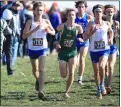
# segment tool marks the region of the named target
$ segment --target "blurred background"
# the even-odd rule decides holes
[[[111,4],[115,5],[118,10],[119,10],[119,1],[87,1],[88,7],[88,8],[92,8],[94,5],[99,4],[105,5],[110,3]],[[59,5],[60,9],[63,10],[68,7],[71,8],[75,8],[75,1],[56,1]],[[44,4],[45,2],[48,7],[49,8],[50,8],[53,2],[54,1],[44,1],[43,0]]]

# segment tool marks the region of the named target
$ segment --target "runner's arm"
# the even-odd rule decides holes
[[[47,32],[48,33],[54,36],[55,36],[55,31],[50,22],[47,18],[46,20],[47,25],[48,23],[48,28],[45,29]]]
[[[60,45],[61,35],[63,31],[64,24],[59,24],[61,25],[57,26],[58,38],[58,40],[57,38],[55,42],[56,48],[58,50],[62,47]]]
[[[28,37],[39,29],[39,26],[38,26],[34,29],[30,31],[31,26],[32,22],[32,20],[28,20],[23,31],[22,38],[24,39],[28,38]]]
[[[119,23],[120,22],[116,21],[116,28],[118,35],[119,37],[120,35],[120,28]]]
[[[58,34],[56,33],[58,37],[58,39],[56,39],[55,44],[59,44],[61,37],[61,35],[63,31],[64,24],[59,24],[61,25],[58,25],[56,29],[57,29]]]
[[[114,40],[113,39],[114,34],[110,23],[108,21],[107,24],[109,26],[108,30],[109,36],[108,34],[109,38],[110,39]]]
[[[114,34],[110,23],[108,21],[107,24],[109,26],[108,31],[108,39],[109,37],[108,41],[109,45],[112,45],[113,43],[113,38]]]
[[[83,33],[83,29],[82,26],[78,25],[77,24],[78,35],[80,35],[80,37],[76,39],[79,40],[77,41],[84,42],[83,38],[82,37]]]
[[[61,25],[58,25],[56,29],[57,29],[58,32],[62,31],[63,27],[64,29],[64,24],[59,24]]]
[[[91,21],[88,24],[86,32],[84,33],[83,39],[84,41],[88,40],[96,32],[96,28],[93,29],[92,22]],[[92,29],[93,29],[93,30]]]

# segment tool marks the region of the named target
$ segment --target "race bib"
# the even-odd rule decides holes
[[[33,38],[33,46],[43,46],[43,38]]]
[[[105,42],[103,41],[95,41],[94,44],[94,48],[97,49],[105,49]]]
[[[67,47],[71,47],[72,46],[74,41],[72,40],[64,40],[64,46]]]

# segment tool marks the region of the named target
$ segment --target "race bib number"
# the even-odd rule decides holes
[[[67,47],[71,47],[72,46],[74,41],[72,40],[64,40],[64,46]]]
[[[33,46],[43,46],[43,38],[33,38]]]
[[[105,49],[105,42],[103,41],[95,41],[94,44],[94,48],[97,49]]]

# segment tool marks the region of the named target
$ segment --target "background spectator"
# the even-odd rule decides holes
[[[54,29],[56,30],[57,27],[60,23],[61,25],[61,18],[58,4],[55,2],[54,2],[51,7],[48,13],[49,19]],[[49,43],[50,53],[53,53],[54,51],[54,37],[52,37],[49,33],[48,36],[48,41]]]

